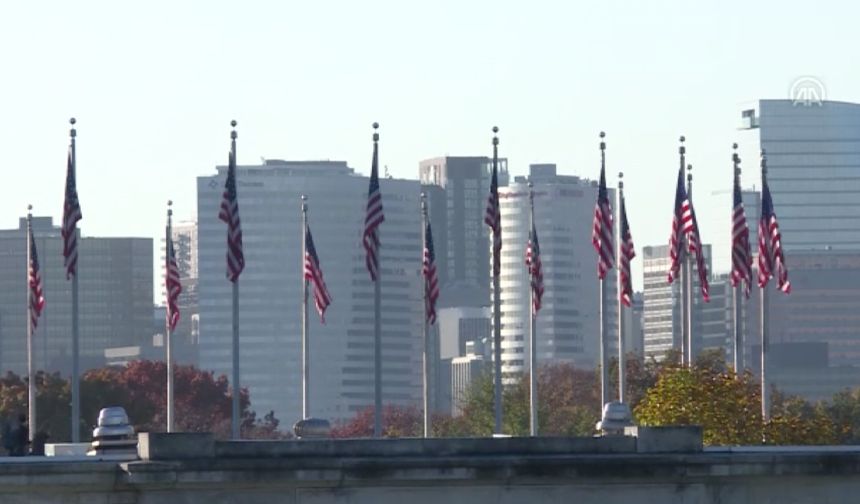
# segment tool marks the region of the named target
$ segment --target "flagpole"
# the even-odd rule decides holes
[[[233,385],[232,398],[231,433],[233,439],[241,439],[240,422],[240,397],[241,393],[240,378],[239,317],[239,279],[238,277],[232,282],[232,379]],[[231,125],[232,129],[231,134],[231,151],[234,162],[234,165],[238,165],[236,155],[236,145],[237,133],[235,129],[238,121],[232,120]]]
[[[28,380],[28,439],[32,444],[36,430],[36,391],[35,376],[33,358],[33,335],[35,328],[33,327],[32,288],[30,285],[31,278],[32,252],[31,246],[32,226],[32,205],[28,205],[27,224],[27,234],[26,238],[27,246],[27,257],[26,278],[28,287],[27,292],[27,358]]]
[[[494,305],[493,320],[494,368],[494,434],[502,434],[502,419],[503,415],[502,394],[502,369],[501,360],[502,356],[501,347],[501,330],[500,273],[495,267],[495,262],[500,261],[501,257],[494,257],[498,253],[493,246],[494,261],[493,272],[493,299]],[[497,134],[499,129],[496,125],[492,129],[494,135],[492,140],[493,150],[493,170],[497,175],[498,163],[498,146],[499,142]],[[500,212],[500,205],[497,205],[496,212]]]
[[[305,276],[305,263],[307,259],[307,232],[308,228],[307,213],[308,208],[307,201],[307,196],[303,194],[301,198],[302,226],[302,256],[301,258],[303,294],[302,299],[302,353],[302,419],[306,419],[310,418],[310,399],[309,388],[310,368],[309,345],[309,332],[308,307],[309,285],[308,279]]]
[[[609,376],[607,363],[608,353],[608,341],[606,333],[606,322],[607,308],[605,295],[606,285],[605,275],[599,282],[599,354],[601,373],[601,406],[600,410],[603,411],[604,405],[610,402],[609,381]],[[606,144],[604,140],[606,134],[601,131],[600,136],[601,166],[605,168],[605,152]]]
[[[761,347],[761,408],[762,420],[766,422],[769,418],[769,391],[766,378],[767,358],[769,342],[768,298],[767,285],[759,288],[760,296],[760,325]],[[766,154],[764,149],[761,150],[761,163],[762,191],[764,191],[767,172],[766,159]],[[760,208],[764,207],[760,201]],[[763,238],[759,236],[759,241]]]
[[[173,347],[171,325],[172,317],[169,286],[167,284],[170,273],[166,267],[165,272],[165,287],[168,292],[166,324],[166,336],[165,340],[166,354],[167,380],[167,433],[174,432],[174,422],[175,418],[174,405],[174,378]],[[172,240],[172,201],[168,200],[166,240]],[[166,265],[170,260],[170,250],[167,248],[169,244],[166,241],[165,245]]]
[[[743,350],[742,341],[742,309],[741,300],[743,279],[738,279],[737,284],[733,290],[733,310],[734,320],[733,329],[734,333],[733,344],[734,369],[737,377],[740,375],[742,368],[742,354]],[[740,159],[737,153],[738,144],[734,142],[733,147],[734,151],[732,157],[734,169],[734,177],[739,181],[741,171],[740,166]],[[751,277],[745,281],[751,282]]]
[[[430,401],[429,398],[429,383],[430,377],[429,362],[431,350],[429,321],[427,315],[427,307],[430,303],[429,294],[427,287],[427,276],[424,277],[425,287],[424,291],[425,311],[423,331],[424,345],[422,364],[423,380],[423,435],[425,438],[430,437],[431,433]],[[426,195],[423,191],[420,196],[421,201],[422,221],[422,233],[423,241],[422,254],[426,254],[427,246],[427,240],[426,231],[428,218],[427,211]]]
[[[689,315],[687,290],[689,290],[687,283],[690,275],[687,269],[689,253],[687,249],[687,240],[682,232],[679,238],[681,243],[679,253],[679,260],[684,262],[679,272],[680,287],[681,307],[681,362],[684,366],[689,364],[687,359],[688,323]],[[684,143],[686,138],[681,135],[680,140],[679,154],[680,156],[680,170],[683,171],[686,164],[685,159],[686,149]],[[678,222],[678,226],[684,227],[682,222]]]
[[[381,260],[381,241],[377,239],[376,270],[376,278],[374,282],[374,437],[378,438],[382,436],[382,357],[381,318],[381,279],[382,275]],[[374,152],[378,152],[378,144],[379,138],[378,127],[378,123],[374,122],[373,127],[374,131],[373,136]],[[375,230],[377,237],[380,230],[378,225]]]
[[[619,217],[617,220],[616,251],[616,255],[619,266],[617,272],[617,293],[618,319],[617,323],[618,327],[618,401],[624,404],[625,394],[625,363],[624,318],[624,306],[621,300],[624,287],[622,283],[622,273],[621,264],[625,237],[622,236],[621,213],[623,198],[623,172],[619,172],[618,192],[616,202],[616,213]]]
[[[693,316],[694,294],[693,265],[693,257],[688,248],[686,252],[685,266],[686,272],[686,307],[688,312],[686,319],[687,328],[686,333],[687,340],[686,345],[687,354],[686,361],[689,366],[692,366],[694,362],[693,337]],[[687,168],[688,172],[687,177],[687,192],[689,203],[692,209],[692,165],[688,163]],[[689,246],[689,240],[686,245]]]
[[[72,373],[71,394],[72,398],[71,411],[71,423],[72,443],[80,443],[80,388],[79,325],[79,284],[77,268],[72,278]],[[76,177],[77,166],[76,159],[76,130],[75,126],[76,120],[73,116],[69,121],[72,126],[70,130],[70,138],[72,165]],[[79,240],[78,230],[76,225],[75,230],[76,235],[75,240],[77,244]],[[79,255],[80,247],[78,243],[77,250]]]
[[[538,435],[538,415],[537,392],[537,352],[536,329],[535,290],[532,286],[530,289],[530,330],[529,341],[530,351],[529,355],[530,359],[529,371],[530,385],[530,393],[529,397],[530,411],[530,435],[534,437]],[[534,198],[533,183],[529,180],[530,220],[532,227],[532,232],[535,228],[534,221]],[[529,264],[530,272],[531,282],[535,281],[534,276],[534,261],[540,258],[535,258],[534,243],[534,236],[531,237],[532,256],[530,266]]]

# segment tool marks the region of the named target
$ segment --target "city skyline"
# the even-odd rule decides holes
[[[134,10],[100,2],[56,3],[46,8],[15,4],[3,7],[4,19],[16,20],[0,33],[6,47],[27,47],[2,56],[8,75],[20,76],[6,81],[0,137],[6,139],[5,161],[15,168],[0,206],[0,227],[12,227],[30,202],[36,214],[60,217],[69,116],[78,117],[79,191],[84,218],[79,224],[85,236],[161,236],[164,202],[173,198],[178,220],[194,217],[194,180],[225,160],[231,119],[239,120],[238,164],[257,164],[261,156],[288,159],[345,159],[362,174],[369,172],[370,123],[380,121],[380,159],[394,177],[416,179],[419,160],[441,155],[490,155],[491,126],[500,126],[500,155],[509,159],[512,176],[525,174],[529,163],[556,162],[560,173],[595,179],[599,170],[598,131],[606,130],[609,183],[615,187],[617,171],[625,171],[630,225],[639,247],[667,241],[678,137],[686,134],[689,160],[695,167],[696,201],[704,241],[714,245],[714,272],[728,270],[728,227],[731,179],[731,144],[744,135],[736,130],[745,103],[762,98],[788,98],[790,85],[803,75],[814,75],[826,86],[827,99],[860,102],[860,69],[840,47],[850,47],[852,5],[840,5],[842,16],[831,16],[827,4],[798,10],[772,1],[754,5],[734,3],[689,9],[681,1],[655,6],[590,5],[586,10],[547,2],[522,7],[488,2],[442,3],[421,7],[385,2],[374,4],[283,5],[263,2],[232,10],[227,3],[208,3],[205,10],[153,1]],[[757,185],[757,159],[743,158],[743,187]],[[641,289],[641,258],[634,260],[636,288]]]

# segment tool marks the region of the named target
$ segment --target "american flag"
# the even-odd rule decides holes
[[[37,327],[39,318],[45,305],[45,300],[43,292],[40,268],[36,246],[32,229],[28,222],[28,229],[30,253],[28,269],[29,293],[29,309],[31,322],[33,330]]]
[[[680,274],[681,260],[683,253],[683,238],[685,234],[689,232],[692,219],[683,176],[683,165],[679,169],[671,233],[669,245],[670,261],[670,266],[668,274],[668,281],[671,285]]]
[[[439,295],[439,287],[435,257],[435,252],[429,219],[426,225],[424,250],[423,259],[423,274],[425,281],[425,313],[427,322],[431,325],[435,323],[436,319],[436,305]]]
[[[632,259],[636,256],[635,249],[626,214],[626,205],[622,195],[620,205],[620,238],[621,242],[620,246],[619,269],[621,287],[620,292],[620,300],[625,306],[630,307],[632,303],[633,287],[632,289],[631,263]]]
[[[683,239],[686,238],[689,253],[696,255],[696,261],[701,292],[705,302],[709,302],[709,290],[708,275],[697,221],[692,203],[688,195],[684,184],[683,165],[679,170],[676,192],[675,207],[672,226],[672,233],[670,237],[670,268],[668,274],[668,280],[670,284],[679,276],[683,247]]]
[[[540,256],[540,247],[536,227],[533,219],[532,221],[532,228],[530,233],[526,251],[525,263],[530,276],[530,282],[533,300],[532,305],[532,313],[536,316],[542,305],[542,296],[544,292],[544,286],[541,257]]]
[[[497,276],[500,272],[501,252],[502,245],[501,226],[500,204],[498,190],[498,184],[497,163],[495,158],[493,162],[490,191],[488,198],[485,216],[485,223],[490,227],[492,234],[493,258],[493,277]]]
[[[65,190],[64,209],[61,233],[63,238],[64,248],[63,247],[64,265],[66,270],[67,280],[76,274],[77,261],[78,257],[77,236],[77,222],[82,219],[82,214],[76,187],[76,177],[75,173],[76,169],[71,147],[68,152],[67,165],[67,174]]]
[[[751,289],[752,277],[752,257],[749,240],[749,228],[747,222],[737,169],[734,177],[732,227],[732,269],[730,278],[733,288],[744,282],[744,293],[749,299]],[[737,156],[735,162],[739,162]]]
[[[608,271],[613,267],[614,259],[613,242],[612,238],[613,234],[613,222],[612,211],[607,191],[605,173],[605,165],[601,164],[601,169],[597,200],[594,213],[592,237],[592,242],[598,256],[597,270],[599,279],[604,279]]]
[[[385,219],[383,209],[378,174],[378,151],[377,134],[374,134],[374,145],[366,211],[365,225],[363,236],[363,243],[366,253],[366,265],[372,281],[377,281],[379,274],[379,251],[380,247],[379,232],[379,227]]]
[[[228,224],[227,239],[227,248],[226,259],[227,263],[226,276],[230,281],[235,283],[238,279],[245,266],[245,262],[243,253],[242,234],[236,186],[236,161],[232,152],[229,154],[228,171],[218,218]]]
[[[690,253],[695,253],[696,257],[696,263],[701,293],[704,301],[709,303],[709,289],[708,274],[703,249],[696,217],[692,202],[690,202],[690,209],[692,228],[686,236],[688,244],[688,249]]]
[[[174,331],[180,318],[180,310],[178,304],[179,296],[182,290],[180,279],[180,274],[177,262],[173,240],[168,226],[166,229],[166,236],[165,241],[166,245],[165,260],[165,286],[167,294],[167,324],[170,331]]]
[[[761,217],[759,221],[758,237],[759,245],[758,268],[758,283],[761,288],[765,288],[770,278],[775,275],[777,282],[777,288],[788,295],[791,291],[791,287],[781,245],[781,236],[776,215],[774,211],[772,199],[764,172],[762,176],[761,211]],[[763,168],[765,162],[763,158]]]
[[[319,259],[313,240],[310,228],[306,227],[304,259],[304,277],[306,281],[313,286],[314,292],[314,303],[322,323],[325,323],[324,315],[327,308],[331,303],[332,299],[325,283]]]

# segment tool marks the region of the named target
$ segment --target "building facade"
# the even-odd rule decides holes
[[[85,236],[80,239],[78,264],[79,286],[80,361],[81,371],[105,365],[105,349],[149,344],[152,336],[153,262],[153,242],[151,238],[106,238]],[[67,280],[62,256],[63,242],[59,227],[54,226],[51,217],[33,217],[33,227],[46,304],[34,336],[34,364],[36,369],[70,375],[72,366],[72,336],[71,281]],[[0,372],[26,373],[27,295],[26,218],[21,218],[18,229],[0,231]]]
[[[310,305],[310,406],[312,415],[335,420],[352,417],[357,410],[374,405],[373,341],[373,287],[366,266],[362,239],[369,178],[356,174],[345,162],[267,160],[263,165],[237,167],[237,190],[243,234],[246,267],[240,278],[240,352],[241,386],[250,388],[251,408],[261,415],[271,411],[287,425],[301,418],[301,324],[302,262],[301,195],[308,195],[308,218],[326,282],[333,300],[323,325]],[[386,404],[420,404],[422,385],[423,280],[421,274],[422,243],[419,182],[384,178],[380,181],[385,220],[380,229],[381,240],[383,399]],[[200,333],[200,367],[231,377],[231,284],[225,277],[226,225],[217,218],[227,167],[220,166],[216,175],[198,177],[198,234]]]
[[[783,245],[787,251],[800,250],[821,250],[827,247],[834,250],[860,250],[860,104],[831,101],[816,102],[806,105],[788,100],[760,100],[742,112],[743,126],[752,133],[745,140],[747,149],[744,155],[744,180],[753,180],[760,186],[758,163],[760,149],[766,149],[768,164],[768,179],[783,236]]]
[[[644,282],[642,316],[643,322],[644,354],[661,361],[670,350],[681,350],[682,321],[681,316],[681,292],[679,279],[669,285],[667,278],[670,262],[668,245],[643,247],[643,262]],[[727,335],[726,330],[727,325],[726,316],[727,303],[731,303],[730,293],[725,284],[725,280],[711,278],[709,282],[711,299],[710,303],[705,303],[701,296],[696,261],[693,261],[693,302],[692,315],[693,333],[692,337],[694,354],[706,349],[725,348]],[[711,272],[711,245],[703,244],[706,266]]]
[[[530,282],[524,260],[530,227],[529,212],[529,181],[533,182],[535,219],[541,250],[545,290],[541,309],[537,317],[538,365],[555,362],[571,362],[580,367],[595,368],[599,361],[599,284],[596,271],[597,258],[591,242],[592,219],[597,195],[597,185],[580,177],[556,175],[555,165],[532,165],[529,177],[518,177],[507,187],[500,189],[501,220],[502,225],[501,300],[502,372],[507,375],[529,370]],[[605,294],[607,301],[607,337],[612,341],[617,339],[616,269],[612,269],[607,276]],[[610,197],[614,197],[614,190],[610,190]]]
[[[435,191],[427,190],[431,208],[444,213],[433,223],[444,220],[445,224],[434,236],[439,266],[441,288],[440,301],[441,306],[488,306],[490,302],[490,274],[487,266],[490,260],[489,240],[484,218],[493,159],[485,157],[453,157],[447,156],[424,160],[419,163],[419,173],[422,187],[442,189]],[[507,159],[499,159],[499,185],[506,186],[508,179]]]

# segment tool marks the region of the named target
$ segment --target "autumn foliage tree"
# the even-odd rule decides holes
[[[88,371],[81,377],[81,439],[89,439],[96,424],[100,409],[107,406],[122,406],[128,414],[130,421],[137,431],[164,431],[166,424],[166,363],[153,361],[135,361],[124,367],[107,367]],[[190,432],[212,432],[223,439],[230,435],[232,399],[228,381],[223,375],[216,378],[213,373],[199,370],[195,367],[176,365],[174,369],[174,397],[176,430]],[[70,440],[70,382],[56,374],[41,373],[36,374],[37,386],[37,411],[38,429],[48,433],[53,441]],[[278,430],[278,421],[271,412],[260,420],[250,408],[250,400],[247,389],[242,389],[240,397],[242,437],[272,438],[283,436]],[[27,384],[22,378],[10,373],[0,380],[0,415],[8,417],[15,413],[27,411]]]

